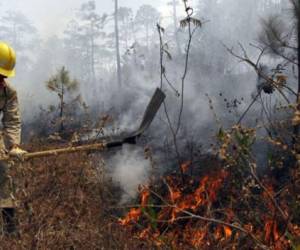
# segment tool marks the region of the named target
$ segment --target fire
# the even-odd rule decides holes
[[[202,206],[209,205],[215,201],[216,201],[218,191],[221,187],[223,182],[228,175],[228,173],[224,171],[220,171],[220,172],[213,176],[205,176],[200,179],[199,184],[195,191],[190,194],[183,194],[175,183],[177,182],[169,176],[166,180],[168,184],[169,190],[169,198],[171,203],[175,205],[175,207],[171,209],[165,208],[161,213],[159,217],[161,219],[166,217],[171,210],[171,214],[169,219],[171,223],[175,222],[179,214],[186,210],[190,210],[195,211]]]
[[[230,227],[226,226],[224,226],[224,228],[225,238],[228,239],[231,237],[232,233],[232,231]]]
[[[130,223],[132,221],[137,221],[140,217],[142,212],[140,208],[132,208],[125,218],[124,219],[120,219],[119,221],[121,225],[126,225]]]
[[[273,187],[270,183],[266,183],[265,185],[266,191],[264,191],[262,195],[265,201],[267,201],[267,206],[270,212],[274,214],[275,212],[275,208],[271,201],[270,202],[269,195],[270,195],[274,196],[275,194]]]
[[[277,223],[276,221],[275,221],[273,225],[273,236],[275,243],[280,237],[278,230]]]
[[[191,165],[193,163],[190,161],[186,161],[188,162],[183,162],[185,163],[181,164],[181,166],[180,166],[183,173],[186,173]]]
[[[216,240],[220,240],[222,237],[222,227],[220,226],[218,226],[215,231],[214,234],[214,236]]]
[[[145,207],[147,204],[149,199],[150,193],[148,189],[146,188],[144,188],[141,192],[141,207]]]
[[[147,205],[150,194],[149,190],[147,188],[143,188],[141,192],[141,207],[139,208],[132,208],[124,219],[119,219],[119,223],[124,226],[125,225],[126,225],[133,221],[138,221],[142,214],[142,208],[143,208]]]
[[[265,233],[265,241],[268,242],[272,242],[270,241],[276,242],[280,237],[278,230],[277,222],[272,220],[267,220],[267,223],[266,221],[264,229]]]
[[[175,189],[170,188],[170,199],[172,202],[173,203],[177,202],[175,201],[178,200],[181,196],[181,192],[177,189],[173,188]]]
[[[143,239],[145,239],[149,237],[154,242],[156,246],[160,247],[163,243],[159,238],[160,234],[159,232],[151,232],[153,231],[149,225],[149,227],[143,230],[142,231],[138,236],[138,238]]]
[[[146,238],[149,234],[150,236],[150,227],[147,228],[143,230],[142,231],[139,235],[139,238],[144,239],[142,238]]]
[[[131,209],[125,218],[119,221],[121,225],[128,225],[139,239],[150,242],[158,247],[171,246],[175,249],[184,244],[189,248],[206,249],[222,249],[229,244],[233,246],[239,246],[235,243],[242,237],[251,239],[251,234],[265,244],[275,250],[288,249],[289,242],[283,235],[279,226],[280,221],[276,216],[276,209],[270,199],[270,195],[274,196],[276,192],[271,184],[265,184],[267,190],[259,194],[262,201],[262,206],[265,212],[262,214],[258,214],[260,207],[251,207],[253,214],[257,215],[257,221],[254,220],[250,221],[245,220],[243,224],[239,224],[239,218],[244,218],[245,214],[243,210],[232,205],[232,199],[240,198],[239,196],[231,197],[227,200],[220,196],[220,192],[223,187],[225,180],[230,183],[228,179],[232,176],[227,171],[223,170],[213,171],[204,176],[196,178],[191,178],[183,182],[180,176],[173,174],[167,177],[161,186],[162,194],[157,191],[153,192],[148,188],[144,188],[140,190],[140,207]],[[141,229],[131,222],[137,222],[141,225],[145,225],[145,229]],[[220,223],[208,220],[209,218],[219,220],[229,224]],[[234,229],[235,222],[242,230]],[[187,170],[188,162],[181,168]],[[243,190],[234,190],[239,194]],[[224,201],[226,206],[219,205]],[[217,198],[221,198],[220,203]],[[208,219],[202,220],[200,217]],[[151,203],[156,206],[150,206]],[[199,219],[195,217],[199,215]]]
[[[190,241],[191,245],[197,248],[201,247],[203,244],[203,240],[205,239],[207,232],[206,230],[194,230],[193,234],[192,232],[192,237]]]
[[[214,238],[217,240],[221,240],[223,237],[223,241],[225,238],[226,240],[230,238],[232,234],[232,232],[231,228],[227,226],[222,226],[220,225],[216,227],[214,234]]]

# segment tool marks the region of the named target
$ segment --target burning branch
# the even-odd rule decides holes
[[[250,237],[256,245],[262,249],[269,249],[249,228],[241,226],[238,222],[231,223],[235,214],[230,210],[227,211],[227,220],[218,219],[198,214],[201,210],[205,214],[205,208],[209,208],[213,203],[217,201],[217,191],[221,188],[224,181],[228,176],[227,172],[223,170],[203,177],[199,180],[199,186],[192,192],[190,194],[186,194],[183,188],[176,180],[173,176],[169,176],[163,181],[168,191],[168,197],[164,197],[152,189],[148,188],[147,200],[152,193],[154,199],[157,197],[162,204],[158,206],[151,204],[145,204],[144,192],[141,193],[141,199],[142,201],[140,207],[131,209],[127,216],[121,222],[122,225],[130,225],[131,222],[135,223],[140,220],[142,215],[141,210],[146,218],[150,219],[153,223],[159,223],[159,225],[152,229],[147,227],[142,233],[138,233],[139,237],[145,239],[146,236],[155,237],[157,241],[164,234],[166,237],[175,233],[172,229],[177,224],[175,223],[181,221],[180,225],[185,225],[183,231],[183,236],[188,238],[187,234],[193,228],[189,225],[196,219],[200,221],[213,224],[217,226],[215,232],[215,239],[220,240],[222,233],[227,241],[230,239],[234,230],[238,231]],[[192,245],[200,247],[207,239],[207,235],[209,232],[209,224],[205,224],[206,230],[197,230],[192,234],[199,235],[194,239],[189,241]],[[152,209],[154,208],[159,209],[157,214],[155,217],[151,217],[146,208]],[[160,240],[158,244],[163,244]],[[165,225],[168,229],[164,230]],[[210,213],[208,209],[206,214]]]

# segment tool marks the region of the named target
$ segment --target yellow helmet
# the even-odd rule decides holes
[[[12,77],[15,75],[15,71],[14,69],[16,61],[16,56],[15,52],[7,43],[3,42],[0,41],[0,75],[2,75],[8,77]]]

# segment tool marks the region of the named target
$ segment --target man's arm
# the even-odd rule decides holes
[[[7,99],[6,104],[3,110],[3,117],[2,121],[3,125],[3,135],[6,146],[9,150],[16,146],[20,145],[21,139],[21,121],[19,109],[18,99],[16,90],[14,90],[11,86],[7,86],[6,89],[7,93]]]

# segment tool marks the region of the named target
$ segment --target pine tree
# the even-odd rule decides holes
[[[66,67],[62,67],[61,69],[46,82],[46,86],[49,91],[56,93],[59,99],[59,106],[58,104],[59,114],[60,128],[59,130],[61,133],[64,132],[65,128],[64,124],[66,100],[66,95],[71,94],[77,91],[79,86],[79,82],[75,79],[71,79],[69,73],[65,68]]]

